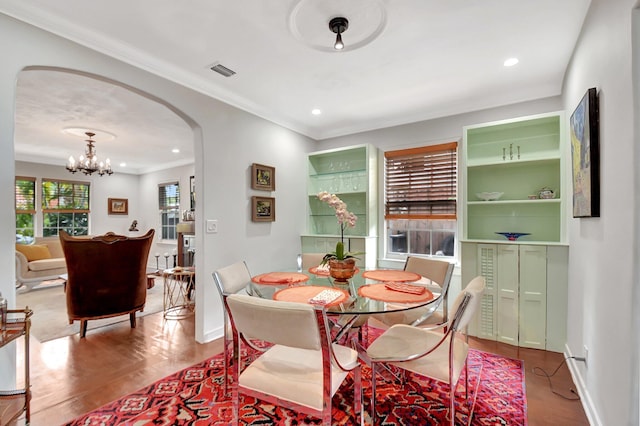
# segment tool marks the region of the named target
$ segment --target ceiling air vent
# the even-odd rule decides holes
[[[220,64],[214,64],[210,69],[226,77],[228,77],[232,76],[237,73],[236,72]]]

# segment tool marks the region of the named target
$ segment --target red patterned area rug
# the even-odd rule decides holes
[[[205,361],[180,371],[153,384],[78,418],[66,425],[72,426],[87,425],[230,425],[232,418],[232,405],[230,399],[224,399],[222,394],[223,372],[223,355],[219,354]],[[522,361],[471,349],[469,356],[469,398],[464,402],[464,376],[460,379],[456,396],[456,425],[527,425],[526,400],[524,390],[524,374]],[[378,425],[433,425],[448,424],[448,385],[408,373],[406,386],[378,379],[376,410],[378,414]],[[240,425],[292,425],[321,424],[320,420],[244,396],[241,400]],[[333,399],[333,425],[351,425],[355,423],[353,412],[353,382],[348,378]],[[362,374],[364,398],[365,420],[369,425],[370,369],[364,365]]]

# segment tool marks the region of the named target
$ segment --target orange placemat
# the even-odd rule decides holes
[[[428,289],[422,294],[414,294],[388,289],[385,283],[381,283],[375,284],[361,286],[358,290],[358,294],[361,296],[376,300],[388,302],[407,303],[415,303],[426,302],[433,299],[433,293]]]
[[[362,275],[363,277],[379,281],[408,282],[411,282],[420,280],[423,277],[417,273],[400,270],[372,270],[370,271],[365,271]]]
[[[295,272],[269,272],[252,277],[252,281],[255,283],[265,285],[285,285],[306,282],[309,278],[306,274]]]
[[[313,274],[319,276],[329,276],[329,270],[327,269],[319,268],[319,266],[316,266],[309,268],[308,271]],[[355,274],[359,273],[359,268],[355,267]]]
[[[345,290],[335,288],[320,286],[309,286],[306,285],[302,286],[291,287],[279,290],[274,293],[273,298],[274,300],[283,301],[305,303],[309,303],[309,300],[313,298],[323,291],[328,289],[334,291],[341,292],[342,296],[325,305],[327,307],[336,306],[346,301],[350,297],[348,292]]]

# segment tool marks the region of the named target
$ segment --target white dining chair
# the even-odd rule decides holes
[[[321,306],[304,303],[277,301],[236,294],[225,294],[223,299],[234,331],[234,361],[232,365],[233,387],[233,424],[238,424],[240,395],[248,395],[270,403],[321,418],[323,425],[328,426],[332,423],[332,398],[349,374],[353,372],[354,392],[354,415],[353,424],[363,424],[362,408],[361,369],[357,351],[348,347],[332,343],[325,309]],[[245,364],[240,355],[240,343],[264,352],[243,368]],[[267,348],[253,345],[252,338],[272,345]]]
[[[245,261],[240,261],[219,269],[213,272],[213,276],[214,282],[222,300],[225,293],[230,294],[246,291],[246,287],[251,281],[251,276]],[[232,360],[229,345],[233,343],[231,326],[228,319],[226,309],[223,309],[224,325],[224,347],[223,351],[224,357],[224,396],[228,396],[228,383],[229,379],[228,368]]]
[[[421,325],[428,328],[440,326],[448,321],[448,297],[451,280],[455,264],[447,261],[424,257],[408,256],[405,263],[404,271],[414,272],[424,277],[414,284],[426,286],[431,291],[437,294],[435,300],[423,307],[376,315],[376,319],[388,326],[399,324]]]
[[[467,325],[474,315],[480,303],[485,287],[485,278],[478,276],[472,280],[457,297],[452,307],[452,315],[446,326],[446,332],[429,330],[414,326],[402,324],[393,325],[374,341],[370,345],[362,356],[371,367],[371,415],[374,426],[376,419],[376,373],[379,366],[394,367],[449,384],[449,405],[450,425],[455,426],[455,391],[463,369],[465,370],[465,400],[468,400],[468,379],[467,356],[469,349],[467,331]]]

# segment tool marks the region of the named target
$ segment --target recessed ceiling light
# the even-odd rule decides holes
[[[126,167],[127,164],[124,162],[123,162],[118,165],[121,167]]]
[[[175,149],[172,149],[172,153],[178,153],[181,151],[177,148],[173,148]]]
[[[320,109],[316,108],[311,111],[311,113],[314,115],[318,115],[322,114],[322,111]]]
[[[513,57],[514,58],[510,58],[504,61],[504,66],[506,67],[510,67],[516,65],[519,61],[517,58]]]

